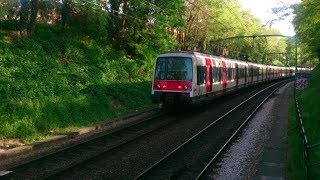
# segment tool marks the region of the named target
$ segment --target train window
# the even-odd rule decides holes
[[[206,71],[206,67],[204,66],[197,66],[197,85],[203,84],[205,83]]]
[[[239,70],[240,74],[239,72],[239,78],[244,78],[245,76],[245,69],[240,67]]]
[[[223,68],[221,66],[219,69],[219,82],[223,81],[222,80],[222,72]]]
[[[265,77],[267,80],[268,76],[268,67],[265,72]]]
[[[222,79],[222,67],[217,67],[217,77],[219,78],[217,78],[220,83]]]
[[[166,80],[185,80],[192,81],[192,62],[191,58],[179,57],[162,57],[157,59],[157,61],[155,71],[155,79]]]
[[[234,73],[235,69],[233,68],[231,68],[231,79],[235,79],[234,77],[235,75],[235,71]]]
[[[235,69],[235,68],[232,68],[232,79],[235,79],[235,74],[236,76]]]
[[[215,70],[216,76],[216,81],[219,82],[221,81],[220,76],[220,68],[219,67],[215,67],[216,71]]]
[[[212,67],[212,82],[216,82],[216,77],[217,79],[216,75],[217,77],[216,72],[216,67]]]
[[[164,59],[160,59],[160,57],[157,61],[155,71],[155,79],[157,79],[164,80],[166,75],[166,60]]]
[[[226,75],[226,78],[228,81],[229,77],[228,76],[229,72],[228,72],[230,68],[227,68],[226,66],[226,73],[225,71]]]
[[[227,80],[230,80],[231,76],[231,68],[227,68],[226,77],[227,75]]]
[[[256,76],[259,78],[259,68],[258,67],[254,69],[255,75]]]
[[[231,68],[231,77],[229,78],[234,79],[234,68]]]
[[[202,84],[199,82],[201,82],[201,78],[202,70],[201,66],[197,66],[197,85],[198,85]]]
[[[246,76],[246,68],[245,66],[242,70],[242,78],[245,78]]]
[[[247,78],[248,74],[247,71],[247,67],[245,67],[244,71],[245,75],[244,73],[245,81],[246,82],[247,82]]]
[[[249,70],[249,76],[252,77],[253,77],[253,67],[251,66]]]

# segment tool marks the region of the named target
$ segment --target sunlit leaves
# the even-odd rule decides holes
[[[305,0],[301,2],[301,4],[294,5],[294,12],[296,16],[295,15],[294,23],[297,34],[301,43],[305,43],[309,48],[309,49],[312,53],[310,57],[310,58],[318,56],[320,61],[320,53],[318,53],[320,50],[320,13],[319,14],[320,9],[320,5],[319,1],[315,0]]]

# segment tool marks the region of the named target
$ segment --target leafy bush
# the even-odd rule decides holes
[[[29,142],[66,131],[100,122],[120,115],[152,104],[149,97],[151,85],[150,80],[153,65],[152,61],[154,57],[147,61],[143,62],[126,57],[124,52],[114,50],[109,42],[101,41],[102,37],[97,37],[73,27],[68,28],[63,36],[58,35],[58,27],[38,24],[34,36],[15,38],[10,41],[5,40],[11,36],[0,31],[0,99],[0,137],[17,137]],[[155,56],[153,51],[150,56]]]

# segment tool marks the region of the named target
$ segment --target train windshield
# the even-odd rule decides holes
[[[191,58],[183,57],[162,57],[157,59],[155,71],[155,79],[158,80],[185,80],[192,81],[192,62]]]

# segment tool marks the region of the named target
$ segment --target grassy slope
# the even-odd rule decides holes
[[[105,39],[93,38],[74,29],[69,29],[62,38],[57,32],[55,27],[39,26],[33,37],[21,37],[12,31],[0,31],[0,137],[13,137],[22,138],[28,143],[45,137],[109,119],[132,110],[140,109],[150,105],[150,82],[152,62],[133,60],[127,58],[120,52],[113,49]]]
[[[319,133],[320,123],[319,119],[320,109],[320,64],[313,70],[310,85],[300,94],[299,99],[303,122],[307,134],[308,140],[310,145],[320,143],[320,131]],[[290,115],[289,123],[288,140],[288,163],[289,179],[304,179],[305,177],[303,166],[302,154],[303,150],[302,148],[302,144],[297,127],[297,123],[295,119],[294,108],[294,102],[292,100],[289,113]],[[313,151],[310,159],[320,162],[320,147]],[[320,177],[319,165],[312,168],[311,178]]]

